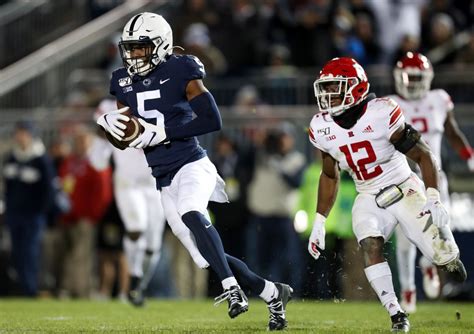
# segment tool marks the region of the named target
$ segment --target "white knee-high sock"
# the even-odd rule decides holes
[[[128,264],[129,268],[129,275],[137,277],[143,277],[143,262],[145,254],[146,242],[145,236],[144,238],[143,234],[140,238],[135,241],[131,240],[129,237],[125,236],[123,240],[124,249]]]
[[[416,290],[415,281],[416,250],[416,246],[411,243],[405,236],[398,236],[401,234],[397,232],[397,247],[396,251],[397,257],[397,265],[401,290],[403,291],[412,290]]]
[[[372,287],[376,293],[383,306],[384,306],[391,316],[396,314],[398,311],[402,311],[395,293],[392,280],[392,276],[390,268],[387,262],[383,262],[368,267],[364,269],[367,278]]]

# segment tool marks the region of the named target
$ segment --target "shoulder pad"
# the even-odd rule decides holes
[[[432,93],[436,94],[436,95],[440,100],[439,102],[444,106],[445,106],[448,111],[451,111],[454,107],[451,97],[444,89],[436,89],[431,91]]]
[[[204,66],[200,60],[196,56],[190,55],[177,55],[176,58],[177,64],[179,68],[179,71],[182,75],[182,77],[188,80],[203,79],[206,75]]]

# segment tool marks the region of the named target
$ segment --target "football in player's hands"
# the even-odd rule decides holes
[[[121,150],[123,150],[128,147],[130,143],[136,139],[143,131],[144,129],[138,120],[139,119],[131,114],[130,108],[122,113],[123,114],[129,117],[129,121],[125,122],[122,122],[125,126],[124,130],[123,128],[124,135],[121,141],[120,141],[114,137],[108,132],[104,130],[105,135],[108,140],[112,145]]]

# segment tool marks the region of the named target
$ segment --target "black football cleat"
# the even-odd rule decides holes
[[[391,317],[392,325],[391,332],[399,332],[399,333],[403,332],[405,333],[410,331],[410,323],[409,323],[407,315],[404,313],[399,311],[398,313],[392,316]]]
[[[286,307],[287,303],[291,300],[292,296],[293,289],[289,285],[280,283],[275,283],[279,293],[278,297],[267,303],[267,306],[269,310],[269,320],[268,329],[269,331],[282,330],[287,327],[286,312]]]
[[[143,307],[145,303],[145,299],[143,291],[139,288],[140,283],[141,279],[140,277],[132,276],[130,278],[130,288],[128,293],[127,296],[128,301],[133,305],[137,307]]]
[[[143,292],[140,290],[130,290],[127,295],[129,302],[133,305],[137,307],[143,307],[145,303],[145,298]]]
[[[448,273],[449,277],[453,280],[460,283],[464,282],[467,278],[467,272],[462,262],[459,258],[459,255],[457,258],[443,266],[441,266],[442,270]]]
[[[234,318],[248,310],[248,299],[245,294],[240,287],[236,285],[231,287],[227,289],[219,296],[215,298],[215,306],[226,300],[228,301],[228,313],[230,318]]]

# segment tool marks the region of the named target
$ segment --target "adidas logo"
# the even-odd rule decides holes
[[[369,125],[361,132],[366,133],[370,133],[374,132],[370,125]]]
[[[407,197],[412,195],[416,193],[416,191],[410,188],[407,192],[406,195]]]

